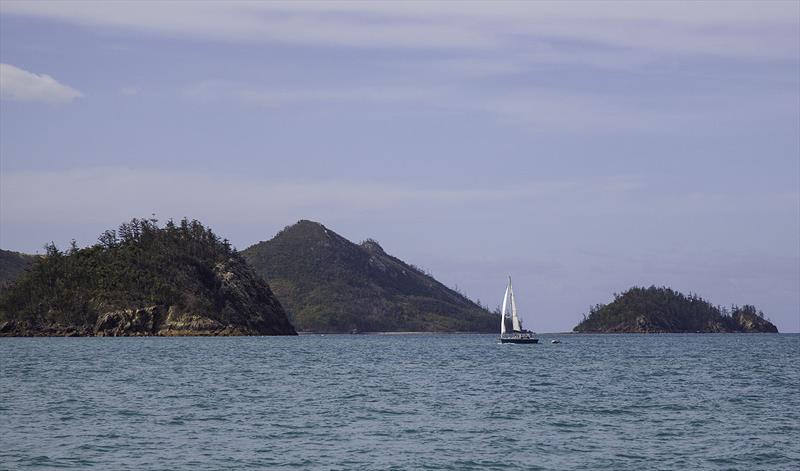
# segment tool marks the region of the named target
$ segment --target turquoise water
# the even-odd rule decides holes
[[[597,469],[620,470],[665,469],[797,469],[800,462],[800,336],[759,334],[699,335],[561,335],[562,345],[552,345],[546,335],[540,345],[500,345],[492,335],[306,336],[291,338],[72,338],[0,339],[0,469],[274,469]]]

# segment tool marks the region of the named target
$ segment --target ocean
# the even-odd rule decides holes
[[[156,338],[0,338],[0,469],[204,470],[293,469],[350,470],[396,469],[477,470],[650,470],[796,470],[800,467],[800,334],[542,335],[540,345],[499,345],[496,335],[307,335],[298,337]]]

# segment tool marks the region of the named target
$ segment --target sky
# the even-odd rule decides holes
[[[500,303],[510,273],[525,326],[541,332],[571,331],[591,305],[608,302],[631,286],[665,286],[701,296],[716,305],[755,304],[784,332],[800,332],[800,2],[543,2],[24,2],[1,0],[0,19],[0,248],[40,254],[45,243],[91,245],[100,233],[134,217],[197,218],[242,250],[300,219],[312,219],[354,241],[376,238],[387,252],[427,270],[444,283],[493,308]]]

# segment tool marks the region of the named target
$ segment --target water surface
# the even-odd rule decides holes
[[[563,344],[553,346],[546,335],[540,345],[500,345],[493,335],[318,336],[211,338],[68,338],[0,339],[0,469],[273,469],[597,469],[620,470],[663,469],[797,469],[800,464],[800,336],[779,334],[692,334],[688,335],[560,335]]]

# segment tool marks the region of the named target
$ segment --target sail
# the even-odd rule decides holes
[[[506,316],[507,304],[509,292],[509,286],[507,286],[504,296],[502,305],[501,316],[501,335],[505,334],[506,332],[505,320]]]
[[[511,309],[512,313],[512,324],[514,332],[520,332],[522,329],[520,320],[518,316],[515,299],[512,286],[510,277],[509,276],[508,294],[510,298]]]

